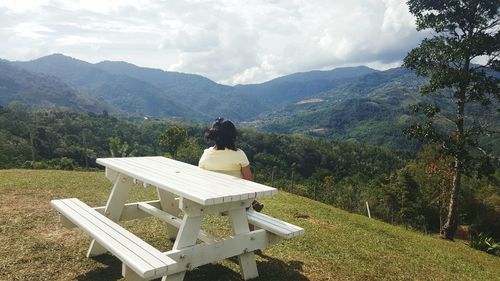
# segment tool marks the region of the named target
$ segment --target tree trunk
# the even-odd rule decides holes
[[[31,150],[31,154],[32,162],[35,162],[36,158],[35,160],[35,154],[34,137],[32,132],[30,129],[29,135]]]
[[[466,136],[464,131],[466,94],[469,83],[469,72],[470,60],[467,55],[462,71],[464,78],[460,84],[456,97],[456,102],[457,108],[455,124],[456,126],[455,136],[454,158],[453,175],[452,184],[450,192],[450,199],[448,203],[448,212],[445,223],[441,231],[441,238],[446,239],[453,240],[457,226],[456,216],[457,218],[457,209],[456,204],[457,196],[461,186],[461,178],[465,153],[465,140]]]
[[[446,221],[441,230],[441,238],[451,240],[453,240],[456,231],[457,225],[456,215],[457,211],[456,205],[457,195],[461,185],[461,160],[456,156],[453,171],[453,177],[452,186],[450,192],[450,198],[448,204],[448,213],[446,217]]]

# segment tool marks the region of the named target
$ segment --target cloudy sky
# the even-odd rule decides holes
[[[262,82],[280,76],[300,71],[325,70],[343,66],[366,65],[380,70],[399,66],[406,53],[418,44],[425,34],[415,32],[414,18],[409,13],[404,0],[202,0],[0,0],[0,36],[2,43],[0,58],[11,60],[29,60],[54,53],[60,53],[93,63],[105,60],[126,61],[137,65],[175,71],[200,74],[223,84],[242,84]]]

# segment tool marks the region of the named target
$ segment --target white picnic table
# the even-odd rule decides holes
[[[282,239],[290,239],[304,233],[303,229],[273,217],[247,209],[256,197],[277,195],[277,189],[235,177],[205,170],[189,164],[163,157],[131,157],[127,158],[97,158],[97,164],[105,166],[105,176],[114,184],[106,206],[91,208],[76,198],[52,200],[51,205],[61,214],[60,218],[64,226],[71,227],[79,226],[93,238],[87,254],[88,258],[110,252],[122,261],[122,274],[128,281],[149,280],[162,277],[162,281],[182,281],[186,271],[200,266],[237,255],[242,277],[246,280],[258,277],[256,262],[253,251],[265,248],[278,242]],[[167,223],[167,235],[158,233],[174,241],[172,250],[163,253],[122,227],[116,222],[142,218],[154,216]],[[219,240],[201,229],[203,217],[208,214],[219,214],[226,213],[232,221],[233,235]],[[159,199],[145,202],[126,203],[130,192],[135,184],[156,187]],[[255,230],[250,231],[249,223],[255,226]]]

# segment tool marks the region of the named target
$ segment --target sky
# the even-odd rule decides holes
[[[141,66],[202,75],[217,82],[228,85],[258,83],[288,74],[313,70],[328,70],[338,67],[364,65],[378,69],[385,69],[400,66],[405,55],[426,36],[425,32],[416,32],[414,18],[409,12],[404,0],[178,0],[0,0],[0,36],[2,43],[0,58],[10,60],[30,60],[55,53],[59,53],[93,63],[106,60],[125,61]]]

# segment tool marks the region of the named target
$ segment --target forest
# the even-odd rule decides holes
[[[418,151],[398,151],[385,148],[298,135],[288,135],[260,132],[248,129],[240,129],[237,146],[245,151],[251,163],[256,181],[353,212],[367,215],[367,204],[373,217],[390,223],[404,225],[410,228],[428,233],[437,233],[443,223],[450,173],[449,159],[440,155],[437,146],[424,146]],[[17,102],[0,108],[0,168],[17,168],[83,170],[97,170],[102,168],[95,164],[95,158],[158,155],[170,157],[196,165],[204,149],[212,145],[203,137],[210,124],[176,123],[167,120],[147,118],[118,118],[106,113],[85,113],[68,110],[50,110],[30,111]],[[477,172],[464,177],[463,186],[458,197],[460,225],[465,225],[482,237],[500,239],[500,168],[490,163],[476,168]],[[160,141],[171,128],[179,128],[186,136],[173,151]]]

